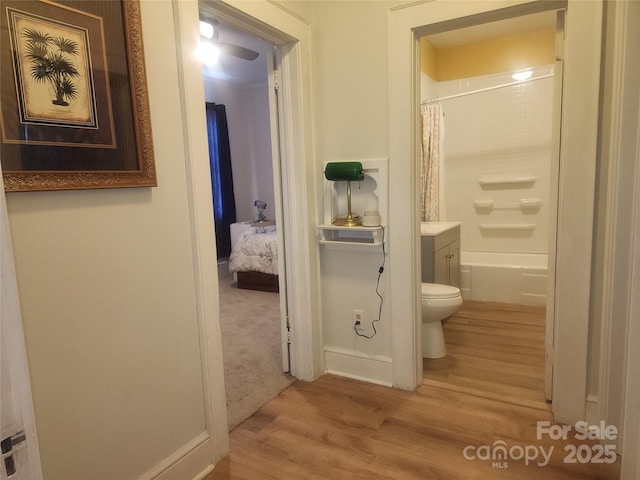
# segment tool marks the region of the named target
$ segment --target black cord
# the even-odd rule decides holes
[[[371,325],[373,332],[370,336],[362,333],[357,330],[357,326],[361,323],[359,322],[354,323],[354,331],[358,336],[370,339],[376,335],[377,331],[375,327],[375,323],[381,321],[381,316],[384,299],[379,290],[379,285],[381,276],[383,272],[386,261],[385,240],[385,233],[384,226],[382,226],[382,250],[383,260],[382,264],[378,270],[378,275],[376,285],[375,294],[379,297],[380,301],[379,306],[379,313],[378,318],[373,320],[371,323]]]

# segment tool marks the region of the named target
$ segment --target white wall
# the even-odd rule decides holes
[[[250,162],[252,166],[251,187],[252,198],[240,207],[241,211],[250,210],[248,218],[256,219],[257,211],[253,205],[254,200],[259,199],[264,201],[268,204],[265,214],[269,219],[275,219],[274,181],[273,176],[269,106],[268,87],[266,83],[259,85],[245,87],[242,93],[243,113],[246,120],[248,150]]]
[[[387,21],[388,9],[394,2],[323,1],[313,3],[313,53],[315,146],[318,163],[340,159],[385,158],[388,153],[388,96]]]
[[[134,480],[206,432],[194,281],[194,266],[187,190],[178,80],[174,35],[172,3],[143,1],[141,9],[158,187],[85,191],[17,193],[8,194],[8,205],[44,475],[46,479]],[[206,467],[206,463],[198,463],[188,479]]]
[[[387,21],[388,9],[394,2],[376,2],[331,1],[312,3],[313,37],[314,126],[318,189],[322,193],[322,162],[330,161],[388,158],[388,102]],[[389,299],[388,271],[382,274],[380,291],[385,299],[381,321],[376,324],[378,332],[372,341],[358,337],[353,330],[352,309],[365,309],[365,325],[369,328],[370,321],[378,316],[379,299],[374,290],[382,255],[379,249],[361,251],[328,249],[323,247],[321,252],[322,320],[326,367],[332,371],[385,383],[391,383],[390,357],[393,319]],[[323,198],[318,197],[318,220],[322,221],[321,209]],[[393,158],[388,167],[393,169]],[[389,260],[393,255],[392,245]]]
[[[269,219],[275,218],[274,201],[273,172],[271,154],[271,143],[269,119],[268,88],[266,83],[252,86],[238,86],[222,81],[205,77],[205,101],[225,105],[226,107],[233,174],[237,221],[254,220],[258,214],[253,202],[258,199],[265,201],[268,206],[265,213]]]
[[[527,253],[548,253],[548,236],[550,187],[552,116],[554,81],[552,77],[512,86],[445,100],[441,102],[445,116],[445,150],[443,187],[445,191],[445,221],[461,221],[461,246],[464,251]],[[437,83],[437,98],[513,82],[510,73],[505,73]],[[535,183],[486,186],[479,185],[480,180],[494,178],[508,179],[533,176]],[[542,201],[540,208],[520,208],[521,199],[534,199]],[[553,73],[553,66],[536,68],[533,76]],[[473,206],[475,201],[493,201],[493,208]],[[480,225],[504,225],[505,229],[495,230],[483,229]],[[533,229],[519,230],[514,228],[520,225],[533,225]]]

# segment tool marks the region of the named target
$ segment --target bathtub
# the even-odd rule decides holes
[[[530,305],[545,305],[547,288],[547,268],[548,256],[543,254],[498,253],[462,251],[460,266],[460,282],[463,299],[490,301]]]

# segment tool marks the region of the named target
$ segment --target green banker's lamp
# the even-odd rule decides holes
[[[364,171],[361,162],[330,162],[326,164],[325,173],[326,180],[335,181],[347,181],[347,213],[346,217],[337,218],[332,223],[337,226],[346,226],[348,227],[361,226],[362,222],[359,216],[352,213],[351,208],[351,181],[362,181],[364,178]]]

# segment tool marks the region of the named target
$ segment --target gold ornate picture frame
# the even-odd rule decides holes
[[[0,29],[0,120],[1,134],[0,157],[6,191],[60,190],[156,186],[156,180],[138,0],[116,0],[105,2],[30,0],[1,0]]]

